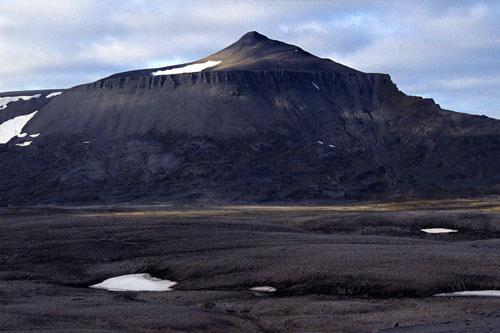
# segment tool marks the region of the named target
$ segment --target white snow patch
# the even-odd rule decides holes
[[[318,144],[324,145],[324,142],[322,141],[317,141]]]
[[[16,101],[22,100],[26,101],[30,100],[34,98],[40,98],[41,94],[34,94],[36,95],[26,96],[14,96],[0,97],[0,110],[5,109],[6,109],[8,104],[14,102],[18,102]]]
[[[500,290],[481,290],[477,291],[464,291],[458,292],[444,293],[433,295],[436,296],[440,296],[438,297],[445,296],[453,296],[451,297],[460,296],[465,296],[486,297],[500,297]]]
[[[314,82],[312,82],[312,85],[317,89],[315,90],[320,91],[320,89],[318,85]]]
[[[25,147],[25,146],[29,146],[32,142],[33,141],[27,141],[25,142],[16,144],[16,146]]]
[[[60,92],[54,92],[49,94],[44,98],[50,98],[58,96],[62,94],[62,91],[58,91]]]
[[[108,279],[98,284],[90,286],[90,288],[103,289],[111,291],[172,291],[171,287],[178,283],[168,280],[162,280],[158,278],[153,277],[149,274],[145,273],[140,274],[134,274],[124,275]]]
[[[332,148],[335,148],[335,145],[329,144],[328,146]]]
[[[41,133],[37,133],[35,134],[31,134],[30,136],[31,138],[35,138],[39,136],[40,134]]]
[[[214,61],[210,60],[203,63],[192,64],[187,66],[163,70],[156,71],[151,73],[151,75],[155,76],[166,75],[171,75],[175,74],[188,73],[199,72],[207,68],[213,67],[221,63],[221,61]]]
[[[17,137],[22,138],[27,136],[27,133],[21,133],[17,135]]]
[[[250,291],[263,292],[267,292],[269,293],[278,291],[277,290],[277,289],[273,287],[269,286],[257,286],[259,287],[255,287],[249,288]]]
[[[432,234],[447,233],[453,233],[458,232],[458,230],[442,228],[428,228],[426,229],[422,229],[420,230],[426,233]]]
[[[38,111],[36,111],[31,114],[20,116],[14,118],[6,121],[0,124],[0,144],[5,144],[9,142],[13,137],[20,136],[25,125],[35,116]]]
[[[89,144],[91,142],[89,141],[84,141],[81,143],[85,144]]]

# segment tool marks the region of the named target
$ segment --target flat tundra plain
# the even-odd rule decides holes
[[[257,205],[141,206],[123,205],[100,207],[0,207],[0,331],[119,332],[463,332],[500,332],[500,297],[437,297],[432,295],[456,291],[500,289],[500,201],[496,199],[485,200],[443,200],[331,205]],[[109,278],[134,273],[147,273],[155,277],[178,282],[171,291],[151,292],[117,292],[88,288]],[[427,234],[421,229],[440,228],[459,230],[453,233]],[[261,286],[271,287],[272,292],[249,290]]]

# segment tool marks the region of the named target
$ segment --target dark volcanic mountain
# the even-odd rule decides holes
[[[176,66],[119,73],[98,81],[69,89],[59,96],[9,103],[0,116],[15,109],[20,115],[39,110],[23,129],[25,134],[40,133],[29,146],[16,145],[26,141],[26,137],[15,137],[6,144],[0,144],[0,199],[2,204],[212,200],[217,201],[304,201],[329,202],[336,200],[475,196],[500,193],[500,120],[442,110],[433,100],[409,96],[399,91],[388,75],[364,73],[329,60],[316,57],[295,46],[273,40],[252,31],[225,49],[195,62]]]

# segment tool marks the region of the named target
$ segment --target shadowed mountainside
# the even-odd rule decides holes
[[[3,204],[17,203],[151,201],[279,201],[283,202],[370,199],[397,197],[462,197],[500,193],[500,121],[481,116],[468,115],[441,109],[433,100],[410,96],[399,91],[388,75],[364,73],[326,59],[317,58],[295,46],[273,40],[251,31],[225,49],[193,63],[168,67],[119,73],[95,82],[71,88],[43,107],[25,127],[25,132],[42,134],[28,147],[15,147],[16,140],[0,146],[0,171],[5,176],[0,179],[0,199]],[[169,75],[152,75],[153,73],[208,61],[219,63],[198,72]]]

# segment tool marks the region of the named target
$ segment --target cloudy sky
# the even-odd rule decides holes
[[[327,57],[363,71],[389,73],[400,89],[409,94],[434,98],[443,108],[500,118],[500,1],[329,1],[286,2],[216,1],[109,0],[0,0],[0,91],[66,87],[98,79],[116,72],[132,69],[162,66],[195,60],[218,50],[235,41],[247,31],[256,30],[272,38],[295,44],[321,57]]]

